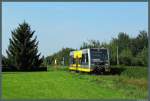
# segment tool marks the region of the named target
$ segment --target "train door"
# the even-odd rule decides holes
[[[75,63],[76,71],[78,71],[78,69],[81,65],[82,53],[82,51],[75,51],[74,54]]]
[[[89,64],[88,53],[83,53],[85,54],[82,54],[81,62],[81,66],[83,67],[87,67],[85,68],[89,67]]]

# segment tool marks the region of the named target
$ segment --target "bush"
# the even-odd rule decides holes
[[[120,59],[120,64],[129,65],[131,65],[131,58],[126,56],[122,57]]]
[[[139,58],[136,57],[132,59],[131,64],[133,66],[138,66],[136,65],[140,66],[143,66],[144,64],[143,65],[143,60]]]
[[[17,69],[13,66],[3,66],[2,68],[2,72],[19,72],[17,71],[23,72],[36,71],[47,71],[47,67],[42,67],[44,66],[40,67],[32,67],[32,69],[26,70],[19,70]]]
[[[125,69],[125,68],[116,67],[112,67],[111,70],[111,74],[116,75],[116,74],[120,75]]]
[[[117,66],[111,66],[111,73],[113,74],[117,74],[122,76],[126,76],[132,78],[148,78],[148,68],[147,67],[135,66],[127,66],[119,65]]]
[[[123,50],[119,56],[120,64],[129,65],[131,65],[132,58],[133,58],[131,50],[128,48],[127,48]]]
[[[124,66],[125,70],[120,74],[122,75],[134,78],[148,78],[148,68],[142,67],[127,67],[125,68]]]
[[[137,57],[139,61],[138,62],[143,66],[147,66],[148,64],[148,48],[144,47],[144,49],[135,57]]]

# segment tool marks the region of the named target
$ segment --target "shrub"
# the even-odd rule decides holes
[[[131,65],[132,58],[133,58],[131,50],[128,48],[127,48],[123,50],[119,56],[120,64],[129,65]]]
[[[133,78],[148,78],[148,68],[142,67],[122,67],[126,69],[120,74],[126,76]]]

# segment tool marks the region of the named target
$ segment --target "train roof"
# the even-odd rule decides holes
[[[72,54],[77,51],[82,51],[83,53],[87,53],[89,49],[108,49],[103,47],[101,48],[89,48],[78,50],[72,51],[71,50],[70,55],[74,55]]]

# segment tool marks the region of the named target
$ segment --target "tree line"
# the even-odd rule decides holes
[[[51,55],[44,58],[38,51],[38,47],[39,41],[37,41],[37,37],[35,36],[34,35],[35,31],[31,29],[30,25],[26,22],[25,21],[21,24],[19,24],[19,26],[11,32],[12,36],[9,40],[9,45],[7,51],[6,49],[7,56],[2,56],[2,63],[3,67],[7,66],[9,68],[17,70],[31,70],[39,68],[42,66],[50,65],[54,65],[55,60],[57,60],[57,64],[60,65],[64,65],[68,66],[69,64],[70,57],[69,56],[70,52],[78,49],[70,48],[63,48],[57,52]],[[112,39],[109,43],[103,42],[102,43],[98,40],[89,40],[85,42],[83,42],[79,48],[79,49],[92,48],[99,48],[104,47],[109,49],[110,55],[110,61],[111,65],[118,65],[116,64],[131,66],[147,66],[148,64],[148,35],[146,31],[140,31],[138,35],[134,37],[130,37],[127,33],[121,32],[118,34],[117,38],[112,38]],[[117,57],[117,53],[118,55],[118,60]]]
[[[51,55],[46,57],[44,63],[48,65],[54,65],[54,61],[56,60],[57,61],[57,65],[61,65],[68,66],[69,65],[69,61],[70,57],[69,56],[70,52],[76,50],[72,48],[62,48],[61,50]]]
[[[120,64],[118,65],[136,66],[147,66],[148,64],[148,33],[145,31],[139,31],[139,34],[135,37],[130,37],[127,33],[121,32],[118,34],[117,38],[112,38],[112,39],[109,43],[103,42],[102,43],[98,40],[89,40],[85,42],[82,43],[79,49],[94,48],[99,48],[104,47],[109,49],[110,55],[110,63],[111,65],[115,65]],[[56,59],[59,65],[62,65],[63,60],[64,62],[63,66],[64,65],[69,65],[69,55],[70,51],[76,50],[78,49],[68,48],[64,48],[60,50],[60,51],[53,54],[52,55],[45,58],[45,62],[49,65],[53,65],[55,60]],[[118,55],[118,63],[117,60],[117,53]]]

